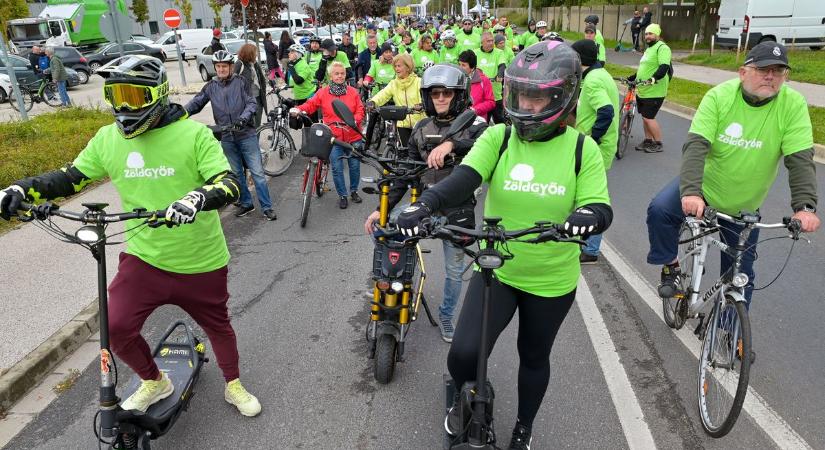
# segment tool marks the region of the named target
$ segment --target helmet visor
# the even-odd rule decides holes
[[[551,116],[563,108],[567,102],[565,96],[565,90],[563,86],[563,80],[556,80],[542,83],[534,81],[521,81],[505,78],[503,98],[505,107],[508,114],[526,119],[530,118],[541,120]]]
[[[156,87],[124,83],[115,83],[104,85],[104,101],[116,111],[136,111],[155,104],[159,99],[168,94],[168,81]]]

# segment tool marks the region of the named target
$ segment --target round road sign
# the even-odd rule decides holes
[[[250,0],[240,0],[240,2],[244,8],[248,7]]]
[[[166,25],[170,28],[178,28],[181,23],[181,16],[179,12],[175,9],[166,9],[163,14],[163,18]]]

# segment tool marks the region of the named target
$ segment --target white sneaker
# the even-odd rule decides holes
[[[174,386],[167,374],[162,372],[161,380],[142,380],[140,385],[136,391],[120,405],[123,410],[137,410],[145,413],[149,407],[157,402],[170,396],[174,391]]]

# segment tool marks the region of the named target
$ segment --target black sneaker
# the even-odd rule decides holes
[[[663,151],[663,146],[662,142],[656,141],[654,141],[646,147],[645,146],[644,152],[647,153],[658,153]]]
[[[460,415],[458,402],[460,398],[460,393],[457,392],[454,396],[454,400],[452,405],[446,415],[444,423],[444,428],[447,434],[451,436],[456,436],[461,431],[462,425],[462,421]]]
[[[247,215],[253,211],[255,210],[255,209],[254,205],[251,205],[247,206],[238,206],[235,213],[235,217],[242,217]]]
[[[357,204],[362,202],[362,200],[358,194],[357,192],[352,192],[350,197],[352,201],[352,202]]]
[[[599,258],[598,255],[591,255],[587,253],[583,252],[580,255],[580,264],[595,264],[597,263]]]
[[[514,428],[509,448],[509,450],[529,450],[532,438],[531,435],[531,430],[526,427],[518,422],[517,422]]]
[[[274,209],[267,209],[264,213],[265,218],[269,221],[273,221],[277,219],[277,217],[276,213]]]
[[[663,298],[672,298],[676,295],[680,288],[681,280],[681,273],[678,265],[670,266],[672,265],[666,265],[662,267],[661,276],[661,282],[658,288],[659,296]]]
[[[645,151],[646,148],[654,143],[655,142],[651,139],[644,139],[641,143],[636,146],[635,149],[637,151]]]
[[[339,200],[339,208],[342,209],[346,209],[348,206],[348,200],[346,196],[341,196]]]

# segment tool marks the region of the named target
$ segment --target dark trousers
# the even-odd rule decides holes
[[[636,31],[637,32],[632,32],[632,40],[634,49],[638,51],[640,50],[639,44],[639,40],[640,32]]]
[[[648,264],[662,265],[671,263],[677,256],[680,226],[684,223],[685,216],[682,210],[679,188],[679,178],[676,178],[662,189],[651,201],[647,210],[647,222],[650,247],[647,259]],[[755,228],[751,233],[747,242],[749,249],[743,256],[742,261],[741,271],[749,276],[750,280],[745,290],[745,296],[749,306],[754,286],[755,275],[753,264],[755,259],[759,230]],[[728,245],[735,246],[738,242],[739,234],[744,227],[719,219],[720,229],[719,240]],[[720,270],[720,275],[724,274],[733,264],[733,257],[721,251]]]
[[[407,147],[412,131],[412,129],[410,128],[404,128],[398,127],[397,130],[398,135],[402,146]]]
[[[230,322],[227,306],[229,295],[227,287],[227,266],[211,272],[195,274],[178,274],[159,269],[130,254],[121,253],[117,274],[108,288],[109,328],[111,347],[115,354],[131,368],[143,380],[153,380],[158,377],[159,371],[147,343],[140,333],[145,321],[154,310],[163,305],[176,305],[185,311],[206,332],[226,381],[231,381],[239,377],[239,359],[235,333]]]
[[[549,356],[557,333],[574,301],[576,289],[562,296],[549,298],[536,296],[502,283],[494,278],[492,288],[489,330],[487,345],[489,357],[501,332],[508,326],[517,309],[519,313],[519,324],[517,346],[519,357],[518,388],[518,420],[526,426],[531,426],[543,399],[549,382],[550,370]],[[482,301],[484,288],[483,276],[477,272],[471,277],[448,356],[448,368],[458,390],[465,382],[475,380],[481,333]]]

